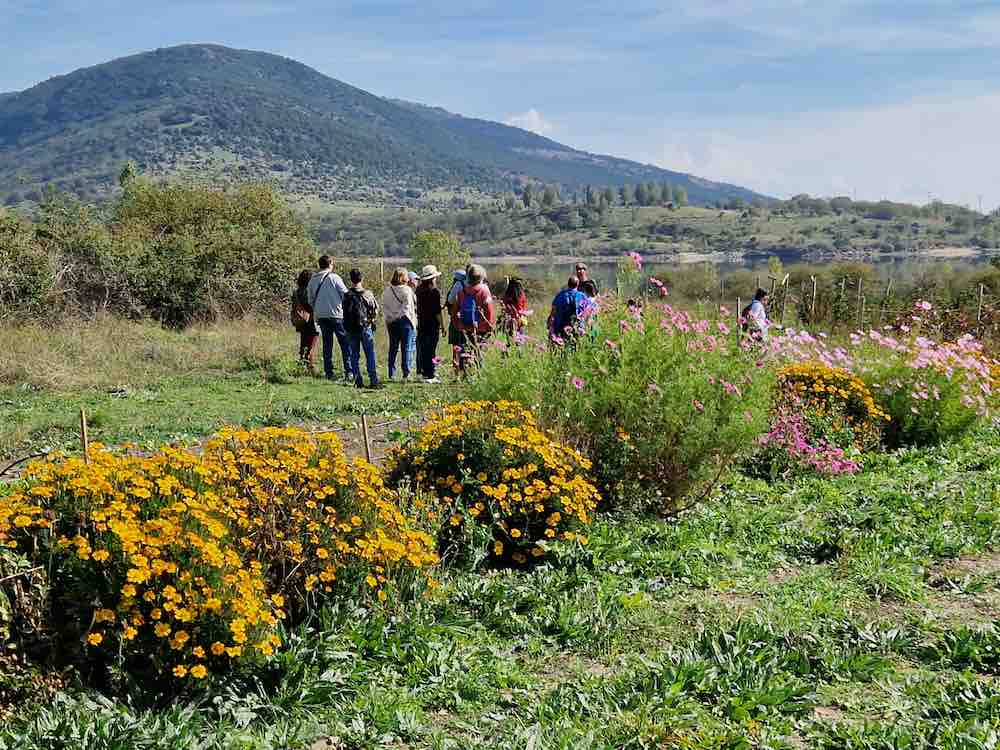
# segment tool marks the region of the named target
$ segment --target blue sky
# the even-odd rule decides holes
[[[211,42],[284,54],[374,93],[438,105],[460,113],[519,124],[576,147],[628,157],[785,196],[801,193],[924,201],[931,197],[992,208],[1000,205],[1000,184],[996,168],[1000,137],[1000,2],[756,0],[595,2],[591,0],[463,0],[319,2],[176,0],[170,3],[93,0],[86,2],[0,0],[5,29],[0,55],[0,91],[22,89],[48,77],[130,53],[188,42]]]

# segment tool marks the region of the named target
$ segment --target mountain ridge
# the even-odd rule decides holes
[[[352,200],[388,204],[432,190],[471,189],[490,194],[517,189],[526,182],[558,183],[565,189],[655,181],[685,188],[694,204],[732,198],[767,199],[748,189],[611,156],[585,152],[520,128],[399,99],[384,98],[330,77],[288,57],[209,44],[192,44],[143,52],[57,76],[20,92],[0,93],[0,201],[29,198],[47,184],[91,197],[115,190],[117,172],[130,159],[151,175],[199,174],[236,179],[277,179],[290,192],[329,201]]]

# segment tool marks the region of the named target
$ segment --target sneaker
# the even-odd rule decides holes
[[[424,383],[433,385],[434,384],[440,384],[441,380],[435,377],[431,378],[424,379]]]
[[[370,390],[380,390],[386,387],[384,383],[380,382],[374,382],[369,387]]]
[[[354,386],[359,389],[363,388],[364,384],[363,379],[359,378],[354,381]]]

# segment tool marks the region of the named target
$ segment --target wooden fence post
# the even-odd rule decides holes
[[[362,430],[363,436],[366,460],[370,463],[372,462],[372,453],[367,415],[363,413],[361,417]]]
[[[736,322],[735,328],[737,341],[738,343],[741,337],[742,325],[741,315],[742,311],[742,300],[740,296],[737,296],[737,303],[735,312]]]
[[[878,324],[880,328],[882,328],[885,308],[890,298],[893,281],[891,276],[887,283],[886,289],[879,312],[879,320]]]
[[[780,325],[784,326],[785,322],[787,299],[788,295],[790,274],[786,274],[781,284],[782,286],[782,295],[781,314]]]
[[[815,324],[816,309],[817,301],[817,278],[812,274],[810,277],[812,285],[812,298],[810,314],[810,323]]]
[[[858,324],[859,328],[863,328],[864,322],[864,316],[865,300],[863,294],[863,278],[859,276],[858,281]]]
[[[84,460],[86,464],[89,464],[89,445],[88,428],[86,414],[84,407],[80,407],[80,423],[81,441]]]

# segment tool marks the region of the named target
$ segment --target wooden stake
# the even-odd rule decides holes
[[[977,324],[981,324],[982,320],[983,312],[983,306],[985,289],[985,285],[982,283],[980,283],[979,288],[979,294],[977,316]]]
[[[863,280],[860,276],[858,282],[858,321],[859,327],[863,327],[864,309]]]
[[[812,290],[812,299],[810,317],[810,323],[815,324],[817,297],[817,280],[815,276],[811,276]]]
[[[82,449],[85,463],[89,465],[89,444],[87,420],[85,410],[82,406],[80,409],[80,425]]]
[[[372,458],[372,452],[369,432],[368,419],[366,414],[362,414],[361,419],[365,453],[366,460],[371,464]]]
[[[742,309],[742,301],[740,296],[738,296],[735,314],[736,318],[736,324],[735,328],[737,340],[738,342],[741,337],[742,327],[741,315]]]

